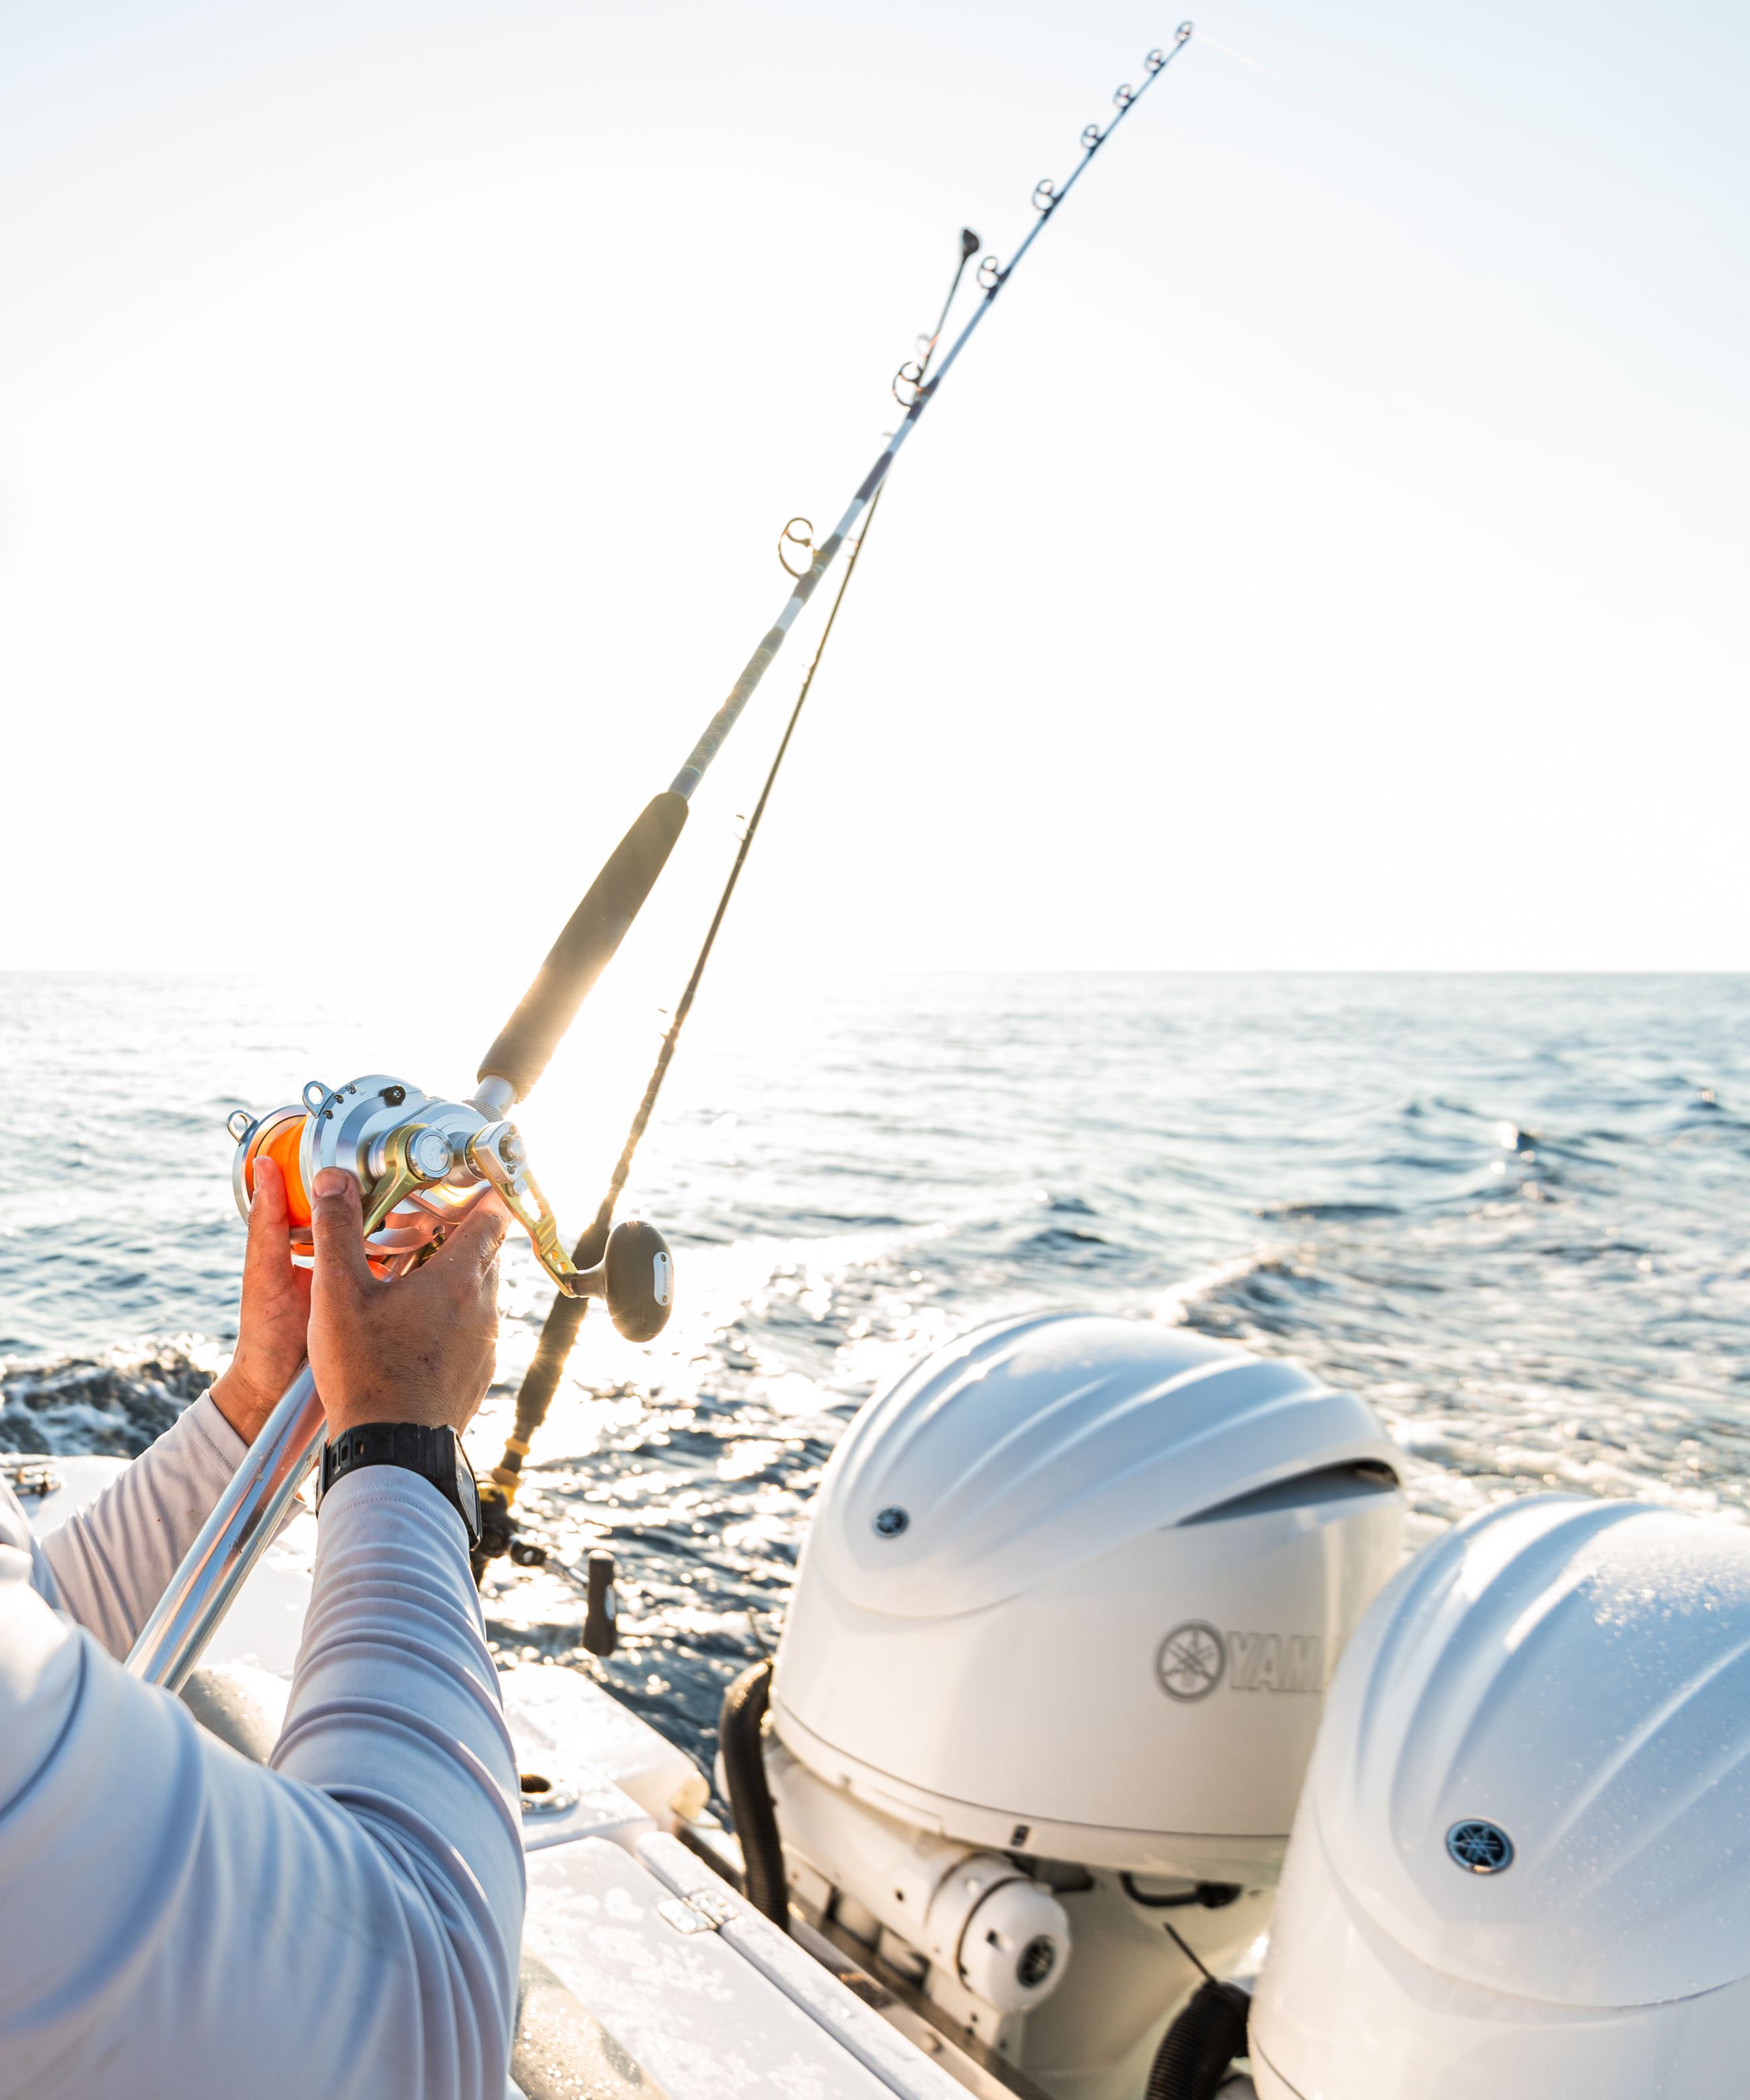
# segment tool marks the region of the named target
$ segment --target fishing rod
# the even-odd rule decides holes
[[[478,1100],[500,1112],[523,1097],[541,1074],[582,1001],[653,885],[685,823],[690,801],[810,598],[881,487],[901,449],[1024,258],[1107,143],[1192,37],[1192,24],[1180,24],[1171,47],[1147,53],[1142,85],[1122,84],[1113,94],[1117,115],[1104,126],[1091,123],[1081,133],[1082,158],[1060,188],[1051,177],[1035,184],[1031,197],[1038,218],[1007,266],[990,254],[980,264],[976,280],[985,293],[932,377],[911,383],[905,413],[827,539],[813,549],[813,559],[667,789],[652,799],[628,831],[550,952],[530,990],[481,1064]]]
[[[819,638],[692,968],[594,1219],[577,1242],[571,1259],[580,1269],[594,1265],[607,1244],[615,1211],[774,788],[885,490],[884,483],[871,499],[847,559]],[[514,1423],[497,1466],[480,1488],[481,1538],[472,1560],[478,1583],[488,1560],[508,1554],[520,1564],[540,1564],[545,1555],[518,1539],[511,1510],[533,1438],[543,1426],[587,1308],[587,1299],[560,1294],[552,1302],[518,1395]],[[901,366],[893,382],[897,399],[902,386],[915,387],[926,376],[968,263],[981,245],[976,232],[965,227],[961,233],[958,262],[936,328],[921,346],[920,360]],[[589,1568],[592,1599],[601,1608],[594,1627],[586,1626],[586,1643],[599,1652],[612,1652],[612,1614],[605,1608],[612,1571],[605,1556],[592,1553]],[[778,541],[778,559],[793,576],[786,545],[813,548],[811,524],[799,517],[787,522]]]
[[[923,346],[920,360],[901,365],[893,390],[906,412],[832,533],[818,549],[793,530],[808,521],[791,518],[779,539],[779,558],[796,581],[788,601],[675,781],[672,792],[689,794],[732,726],[827,567],[849,539],[847,562],[815,651],[694,963],[595,1217],[577,1243],[572,1258],[580,1268],[601,1260],[615,1212],[805,704],[900,447],[1026,252],[1124,117],[1193,34],[1192,23],[1179,25],[1171,49],[1149,51],[1141,87],[1121,84],[1112,97],[1118,114],[1103,127],[1090,123],[1081,134],[1082,159],[1060,188],[1049,178],[1036,184],[1031,198],[1038,218],[1006,267],[988,255],[977,274],[985,295],[932,379],[928,371],[966,268],[981,243],[971,229],[963,229],[959,258],[935,329]],[[586,1300],[556,1295],[518,1391],[514,1423],[497,1466],[481,1487],[482,1534],[473,1562],[478,1582],[488,1560],[507,1554],[526,1565],[544,1557],[518,1541],[512,1509],[532,1439],[543,1425],[587,1309]],[[786,558],[786,544],[808,548],[814,556],[808,569],[798,573]],[[612,1574],[592,1555],[592,1598]]]
[[[893,460],[1015,270],[1102,147],[1192,33],[1185,23],[1170,50],[1148,53],[1142,86],[1115,91],[1116,118],[1082,133],[1082,158],[1060,189],[1047,178],[1032,192],[1038,219],[1007,266],[987,255],[977,272],[985,295],[933,374],[908,381],[905,414],[829,537],[816,548],[779,614],[667,788],[651,799],[611,854],[478,1069],[476,1091],[466,1102],[427,1095],[407,1081],[376,1073],[332,1088],[312,1079],[295,1103],[256,1118],[240,1108],[226,1119],[235,1145],[233,1192],[245,1214],[253,1202],[255,1161],[270,1156],[284,1176],[293,1254],[312,1255],[311,1202],[317,1173],[329,1167],[348,1171],[359,1185],[367,1259],[379,1276],[401,1276],[427,1258],[472,1207],[493,1191],[529,1238],[537,1259],[566,1297],[602,1297],[619,1331],[636,1341],[654,1339],[672,1308],[673,1266],[660,1233],[639,1220],[625,1220],[608,1234],[599,1259],[580,1264],[565,1255],[554,1217],[530,1168],[526,1144],[505,1112],[528,1095],[647,898],[680,836],[694,792],[809,598],[879,492]],[[174,1690],[186,1680],[234,1597],[271,1540],[322,1449],[325,1423],[307,1362],[278,1401],[126,1659],[130,1673]]]

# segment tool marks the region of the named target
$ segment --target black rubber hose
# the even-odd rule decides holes
[[[1235,2058],[1245,2054],[1250,1995],[1238,1984],[1211,1981],[1201,1987],[1168,2028],[1156,2054],[1145,2089],[1145,2100],[1210,2100],[1232,2069]]]
[[[787,1878],[775,1808],[765,1773],[761,1732],[769,1704],[773,1664],[769,1657],[751,1666],[733,1681],[725,1693],[720,1723],[720,1742],[732,1821],[743,1856],[743,1891],[755,1908],[787,1932],[789,1926]]]
[[[1122,1872],[1117,1877],[1126,1895],[1138,1906],[1155,1910],[1198,1906],[1211,1909],[1224,1908],[1238,1899],[1244,1891],[1241,1886],[1199,1882],[1190,1892],[1174,1895],[1150,1895],[1142,1890],[1131,1874]]]
[[[535,981],[479,1067],[479,1079],[496,1075],[509,1082],[520,1101],[539,1078],[584,999],[633,923],[660,872],[687,818],[687,805],[681,796],[666,790],[650,801],[616,847],[549,951]]]

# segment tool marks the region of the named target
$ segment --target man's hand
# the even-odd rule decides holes
[[[248,1220],[237,1347],[230,1366],[212,1388],[212,1397],[227,1421],[246,1442],[253,1441],[282,1393],[297,1375],[304,1359],[311,1292],[311,1275],[291,1260],[284,1184],[277,1163],[262,1154],[254,1162],[255,1191]]]
[[[316,1176],[312,1206],[315,1264],[308,1339],[310,1361],[333,1437],[360,1422],[408,1422],[463,1430],[483,1399],[492,1377],[497,1324],[498,1255],[508,1221],[501,1207],[491,1194],[478,1202],[435,1254],[404,1278],[385,1281],[374,1276],[366,1260],[359,1186],[349,1173],[329,1167]]]

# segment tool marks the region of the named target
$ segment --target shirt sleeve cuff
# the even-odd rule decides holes
[[[187,1424],[189,1433],[198,1436],[214,1457],[223,1463],[228,1475],[235,1472],[246,1453],[248,1445],[220,1412],[209,1388],[185,1410],[180,1421]]]
[[[318,1515],[325,1532],[333,1520],[343,1519],[350,1510],[373,1502],[395,1504],[403,1508],[441,1519],[465,1555],[470,1549],[467,1529],[460,1512],[434,1484],[406,1467],[378,1463],[359,1467],[342,1476],[321,1497]]]

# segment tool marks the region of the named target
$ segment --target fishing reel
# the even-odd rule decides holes
[[[247,1217],[254,1198],[256,1161],[265,1154],[278,1165],[284,1179],[293,1259],[313,1259],[311,1194],[318,1172],[333,1167],[351,1174],[361,1189],[366,1255],[379,1276],[403,1275],[425,1261],[490,1189],[528,1236],[536,1258],[564,1296],[602,1299],[617,1331],[634,1343],[652,1340],[666,1326],[673,1301],[673,1263],[663,1235],[641,1220],[626,1220],[614,1229],[598,1264],[580,1272],[565,1253],[553,1212],[528,1167],[526,1143],[513,1124],[466,1104],[428,1096],[408,1083],[375,1074],[331,1089],[312,1079],[299,1102],[254,1118],[238,1109],[226,1121],[236,1146],[232,1183],[240,1211]]]

